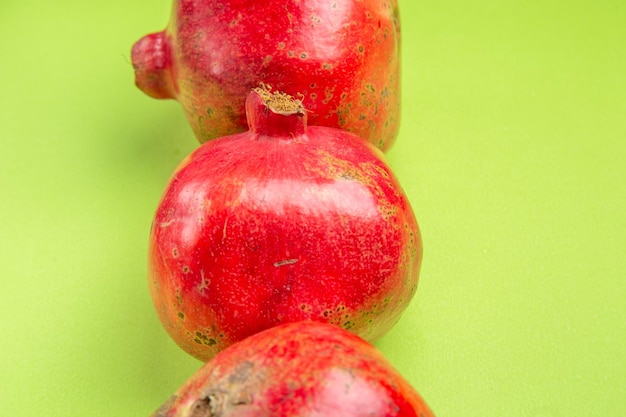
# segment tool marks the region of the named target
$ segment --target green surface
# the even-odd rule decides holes
[[[624,1],[400,1],[404,50],[403,118],[400,137],[388,158],[412,201],[423,231],[425,253],[419,293],[400,323],[377,345],[428,400],[438,416],[623,416],[626,409],[626,7]],[[164,27],[170,13],[169,1],[46,2],[3,0],[0,6],[0,268],[0,411],[3,416],[146,416],[200,366],[172,343],[156,320],[145,282],[145,254],[150,221],[164,185],[175,165],[197,145],[177,103],[152,100],[135,89],[128,55],[132,43],[144,34]]]

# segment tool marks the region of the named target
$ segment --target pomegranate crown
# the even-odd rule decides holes
[[[305,109],[301,100],[297,99],[290,95],[279,91],[271,92],[272,89],[270,85],[264,83],[260,83],[260,86],[253,89],[260,97],[265,105],[275,113],[280,114],[305,114]]]

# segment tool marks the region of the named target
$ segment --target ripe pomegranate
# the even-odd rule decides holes
[[[286,324],[266,330],[236,344],[220,353],[198,370],[152,417],[224,417],[229,416],[252,417],[279,417],[296,416],[319,417],[434,417],[433,413],[418,393],[384,357],[376,348],[357,336],[331,325],[306,321]]]
[[[207,360],[220,350],[252,334],[281,323],[310,319],[342,326],[372,341],[386,333],[397,321],[416,292],[422,256],[421,235],[410,204],[380,151],[353,134],[338,129],[307,125],[307,114],[299,101],[282,93],[270,93],[267,88],[257,88],[249,94],[246,104],[250,131],[207,142],[199,147],[177,168],[158,206],[151,230],[149,256],[149,285],[157,312],[166,330],[183,349],[200,360]]]
[[[244,103],[248,91],[263,82],[281,91],[302,93],[307,103],[310,124],[334,127],[353,132],[383,150],[389,149],[397,134],[399,119],[399,70],[400,32],[397,0],[264,0],[174,0],[171,18],[165,30],[147,35],[134,44],[131,57],[135,71],[136,85],[150,97],[178,99],[200,142],[247,130]]]

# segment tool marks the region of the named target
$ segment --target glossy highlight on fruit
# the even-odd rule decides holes
[[[398,132],[400,97],[400,24],[397,0],[174,0],[171,18],[165,30],[146,35],[133,45],[131,57],[137,86],[151,97],[179,101],[194,132],[200,142],[247,130],[244,105],[247,92],[262,82],[293,95],[299,92],[308,109],[309,124],[333,127],[350,131],[384,151],[392,145]]]
[[[296,322],[282,325],[259,333],[230,347],[213,358],[188,379],[167,402],[154,413],[151,417],[224,417],[228,416],[249,417],[329,417],[434,417],[433,413],[420,395],[385,358],[377,349],[359,337],[334,326],[313,322]]]
[[[177,168],[159,203],[151,230],[149,256],[149,285],[157,313],[167,332],[187,353],[206,361],[224,348],[257,332],[282,323],[308,319],[335,324],[373,341],[387,332],[397,321],[415,294],[422,257],[421,235],[411,205],[380,151],[356,136],[338,129],[307,125],[307,113],[300,102],[282,93],[270,93],[266,87],[256,89],[249,94],[246,104],[250,131],[207,142],[196,150]]]

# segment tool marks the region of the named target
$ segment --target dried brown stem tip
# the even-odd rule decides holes
[[[265,105],[275,113],[282,114],[293,114],[297,113],[302,114],[306,111],[301,101],[301,100],[295,98],[288,94],[277,91],[273,92],[271,90],[271,86],[267,84],[261,83],[259,87],[255,88],[254,90],[262,99]]]

